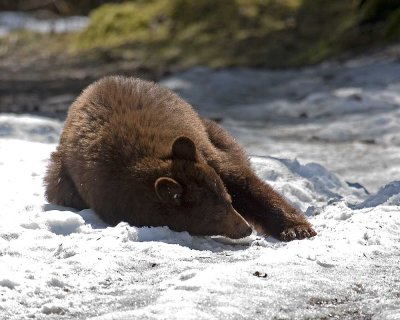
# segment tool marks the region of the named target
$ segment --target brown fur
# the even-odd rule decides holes
[[[91,207],[105,222],[114,225],[123,220],[135,226],[167,226],[176,231],[186,230],[195,235],[224,235],[238,239],[252,232],[247,221],[256,226],[262,232],[283,240],[302,239],[316,234],[306,219],[269,186],[261,181],[253,172],[246,156],[234,139],[213,121],[201,119],[185,101],[169,90],[139,79],[120,77],[106,77],[89,86],[77,99],[70,108],[58,148],[52,155],[45,182],[48,202],[80,209]]]

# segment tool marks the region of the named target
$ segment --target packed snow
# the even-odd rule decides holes
[[[400,319],[400,93],[400,64],[394,60],[354,60],[331,70],[343,88],[330,89],[319,84],[318,76],[325,67],[320,66],[298,71],[258,71],[246,70],[214,71],[197,69],[165,79],[164,83],[179,89],[202,113],[224,118],[222,124],[246,146],[257,174],[306,214],[318,233],[315,238],[284,243],[254,234],[245,239],[233,240],[222,237],[194,237],[185,232],[173,232],[166,227],[140,228],[121,223],[115,227],[106,226],[91,209],[80,211],[48,204],[44,197],[43,178],[50,153],[54,150],[62,125],[60,121],[28,115],[0,114],[0,219],[0,319],[14,319],[195,319]],[[215,81],[215,92],[201,91],[202,85]],[[260,77],[247,89],[243,88],[248,80]],[[204,74],[204,83],[190,74]],[[275,89],[267,89],[274,83]],[[255,93],[249,96],[245,90]]]

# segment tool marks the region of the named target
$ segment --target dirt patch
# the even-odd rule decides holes
[[[9,55],[3,57],[0,66],[0,112],[31,113],[40,113],[59,118],[63,118],[70,104],[75,98],[87,85],[104,76],[114,74],[120,74],[139,77],[150,80],[156,80],[159,76],[153,72],[140,67],[136,63],[127,61],[117,61],[106,63],[94,62],[84,57],[72,57],[67,55],[51,56],[22,56]]]

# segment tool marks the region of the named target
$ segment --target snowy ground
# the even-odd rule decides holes
[[[400,319],[400,63],[389,59],[362,59],[338,66],[320,66],[299,71],[269,72],[242,70],[210,72],[204,69],[198,69],[166,79],[164,83],[177,88],[204,113],[224,118],[223,123],[254,156],[252,162],[258,174],[308,215],[319,234],[313,239],[283,243],[254,236],[234,242],[223,238],[193,237],[186,233],[175,233],[166,228],[135,228],[122,223],[115,227],[105,226],[91,210],[76,211],[47,204],[43,196],[42,180],[49,154],[54,149],[62,124],[57,121],[29,116],[0,115],[0,219],[0,319],[9,319],[259,319]],[[321,84],[321,73],[329,69],[339,85]],[[269,89],[273,82],[276,89]]]

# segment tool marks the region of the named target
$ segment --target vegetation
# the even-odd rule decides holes
[[[125,57],[142,61],[152,67],[179,68],[197,64],[205,64],[213,67],[242,66],[287,67],[315,63],[327,58],[351,51],[360,50],[375,44],[383,44],[400,36],[400,3],[392,0],[263,0],[194,0],[154,0],[144,1],[137,0],[118,4],[106,4],[93,11],[89,27],[76,38],[76,50],[94,50],[113,51],[114,58],[119,59]]]
[[[87,29],[73,36],[55,36],[52,47],[54,51],[69,49],[70,53],[81,55],[102,61],[119,60],[137,61],[141,66],[162,72],[184,68],[195,65],[208,65],[212,67],[242,66],[259,67],[293,67],[316,63],[328,58],[363,50],[374,45],[381,45],[400,39],[400,2],[392,0],[208,0],[142,0],[116,1],[96,7],[103,1],[93,0],[93,8],[98,7],[90,12],[90,23]],[[75,11],[88,10],[88,2],[71,1],[75,4]],[[80,8],[78,3],[85,3],[85,7]]]
[[[129,2],[121,4],[110,4],[102,6],[91,14],[91,22],[89,26],[76,40],[76,49],[81,50],[100,49],[107,51],[112,50],[115,58],[126,57],[137,59],[148,64],[152,67],[162,64],[167,67],[185,67],[196,64],[206,64],[214,67],[238,65],[265,65],[265,57],[262,56],[267,49],[272,56],[276,50],[271,44],[265,45],[258,42],[267,40],[268,36],[287,29],[294,17],[299,1],[295,0],[272,1],[252,0],[239,0],[235,1],[227,0],[216,1],[212,0],[201,0],[197,1],[181,0],[166,1],[158,0]]]

